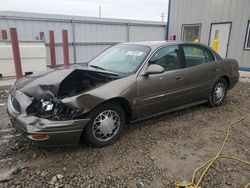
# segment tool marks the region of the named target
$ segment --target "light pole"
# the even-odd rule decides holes
[[[165,14],[166,13],[161,13],[162,22],[164,22]]]
[[[101,5],[99,5],[99,18],[101,18]]]

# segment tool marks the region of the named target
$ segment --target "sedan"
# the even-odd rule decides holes
[[[205,45],[192,43],[156,41],[149,42],[123,43],[110,47],[88,63],[74,65],[67,68],[56,69],[39,75],[28,75],[17,81],[11,89],[8,99],[7,111],[13,125],[29,139],[43,145],[57,145],[74,144],[84,141],[89,145],[96,147],[102,147],[114,143],[119,138],[127,124],[199,104],[206,103],[213,107],[223,104],[228,90],[234,87],[239,78],[239,69],[238,62],[233,59],[223,59],[214,51]]]

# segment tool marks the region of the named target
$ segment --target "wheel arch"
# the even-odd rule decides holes
[[[226,81],[228,89],[229,87],[230,89],[230,77],[228,75],[224,75],[220,77],[222,78]]]
[[[113,97],[115,98],[111,98],[105,101],[104,101],[96,106],[92,109],[91,110],[91,111],[95,109],[104,104],[110,103],[117,104],[123,109],[126,117],[126,123],[129,124],[131,120],[132,116],[132,111],[130,102],[126,99],[122,97]]]
[[[121,97],[114,97],[116,98],[112,98],[104,102],[105,103],[114,103],[120,105],[124,111],[126,116],[126,122],[127,124],[131,122],[130,121],[132,116],[132,111],[130,102],[126,99]]]

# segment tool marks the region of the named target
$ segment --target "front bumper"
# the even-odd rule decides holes
[[[14,89],[11,89],[9,99],[8,97],[7,109],[12,125],[18,130],[22,132],[27,138],[33,141],[42,145],[70,145],[79,143],[83,130],[86,125],[89,121],[89,119],[82,119],[62,121],[53,121],[36,117],[34,116],[27,115],[25,109],[32,103],[29,97],[23,93]],[[20,112],[17,113],[17,110],[13,106],[11,96],[15,98],[19,102],[20,106]],[[39,134],[48,135],[48,138],[34,138],[34,134]]]

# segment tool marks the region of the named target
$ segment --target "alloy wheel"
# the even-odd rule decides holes
[[[115,136],[119,129],[120,125],[120,118],[118,114],[115,111],[111,110],[107,110],[102,112],[95,118],[95,119],[93,123],[92,129],[94,137],[98,140],[101,141],[106,141],[111,139]]]
[[[218,82],[220,83],[217,83],[214,89],[213,98],[214,102],[216,103],[220,103],[223,99],[224,98],[226,89],[224,83],[222,82]]]

